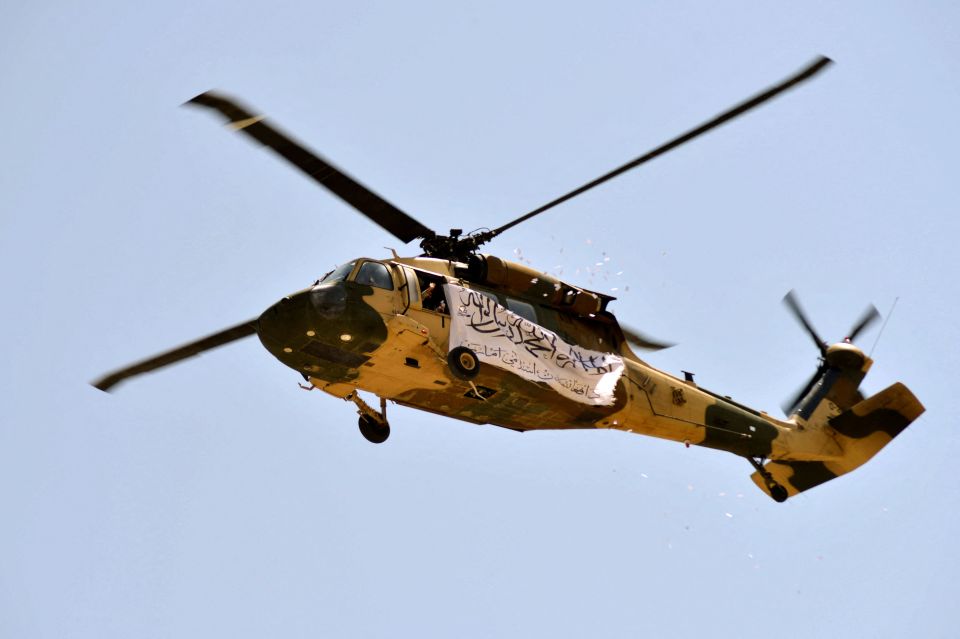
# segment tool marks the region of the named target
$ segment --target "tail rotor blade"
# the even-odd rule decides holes
[[[853,342],[859,334],[871,324],[880,318],[880,314],[874,306],[870,305],[858,321],[851,330],[847,338],[849,341]]]
[[[195,341],[186,344],[110,373],[91,383],[94,387],[106,392],[124,380],[164,367],[251,335],[257,332],[257,320],[253,319]]]
[[[796,409],[802,400],[809,394],[821,377],[824,371],[823,366],[820,366],[811,378],[808,383],[789,399],[781,405],[783,411],[785,415],[790,416]]]
[[[807,318],[799,303],[793,290],[791,290],[784,296],[783,301],[806,330],[813,340],[819,351],[822,357],[826,355],[826,344],[813,327]]]

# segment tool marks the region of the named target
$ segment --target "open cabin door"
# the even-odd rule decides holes
[[[443,286],[445,279],[439,275],[417,270],[405,265],[399,266],[403,274],[406,310],[405,314],[411,319],[425,327],[434,343],[446,352],[448,341],[450,319],[449,310]]]

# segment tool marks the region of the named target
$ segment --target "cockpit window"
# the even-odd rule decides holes
[[[367,285],[389,290],[394,289],[392,278],[386,266],[379,262],[365,262],[361,267],[355,279],[355,283]]]
[[[335,269],[324,276],[318,283],[331,283],[343,281],[353,270],[353,269],[356,264],[356,260],[339,266]]]

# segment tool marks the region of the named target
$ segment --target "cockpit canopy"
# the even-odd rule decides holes
[[[317,284],[324,283],[334,283],[344,281],[352,272],[357,262],[356,260],[351,262],[340,265],[325,275],[316,282]]]
[[[361,259],[342,264],[322,277],[316,284],[331,284],[349,280],[359,284],[371,286],[387,290],[394,290],[393,278],[387,266],[383,263],[378,261]],[[356,273],[352,278],[351,276],[356,269]],[[359,269],[355,268],[359,262]]]
[[[392,277],[386,265],[380,262],[374,261],[365,261],[361,265],[354,279],[357,284],[367,285],[388,290],[393,290],[394,286]]]

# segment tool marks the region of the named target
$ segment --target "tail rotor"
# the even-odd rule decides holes
[[[831,346],[821,338],[800,305],[795,292],[791,289],[783,299],[784,303],[813,340],[820,354],[819,366],[809,382],[787,400],[782,406],[784,413],[789,416],[801,411],[805,406],[805,400],[818,385],[823,385],[828,372],[834,369],[848,369],[862,365],[865,357],[859,349],[853,345],[853,340],[872,324],[881,317],[874,305],[869,306],[851,328],[842,342]]]

